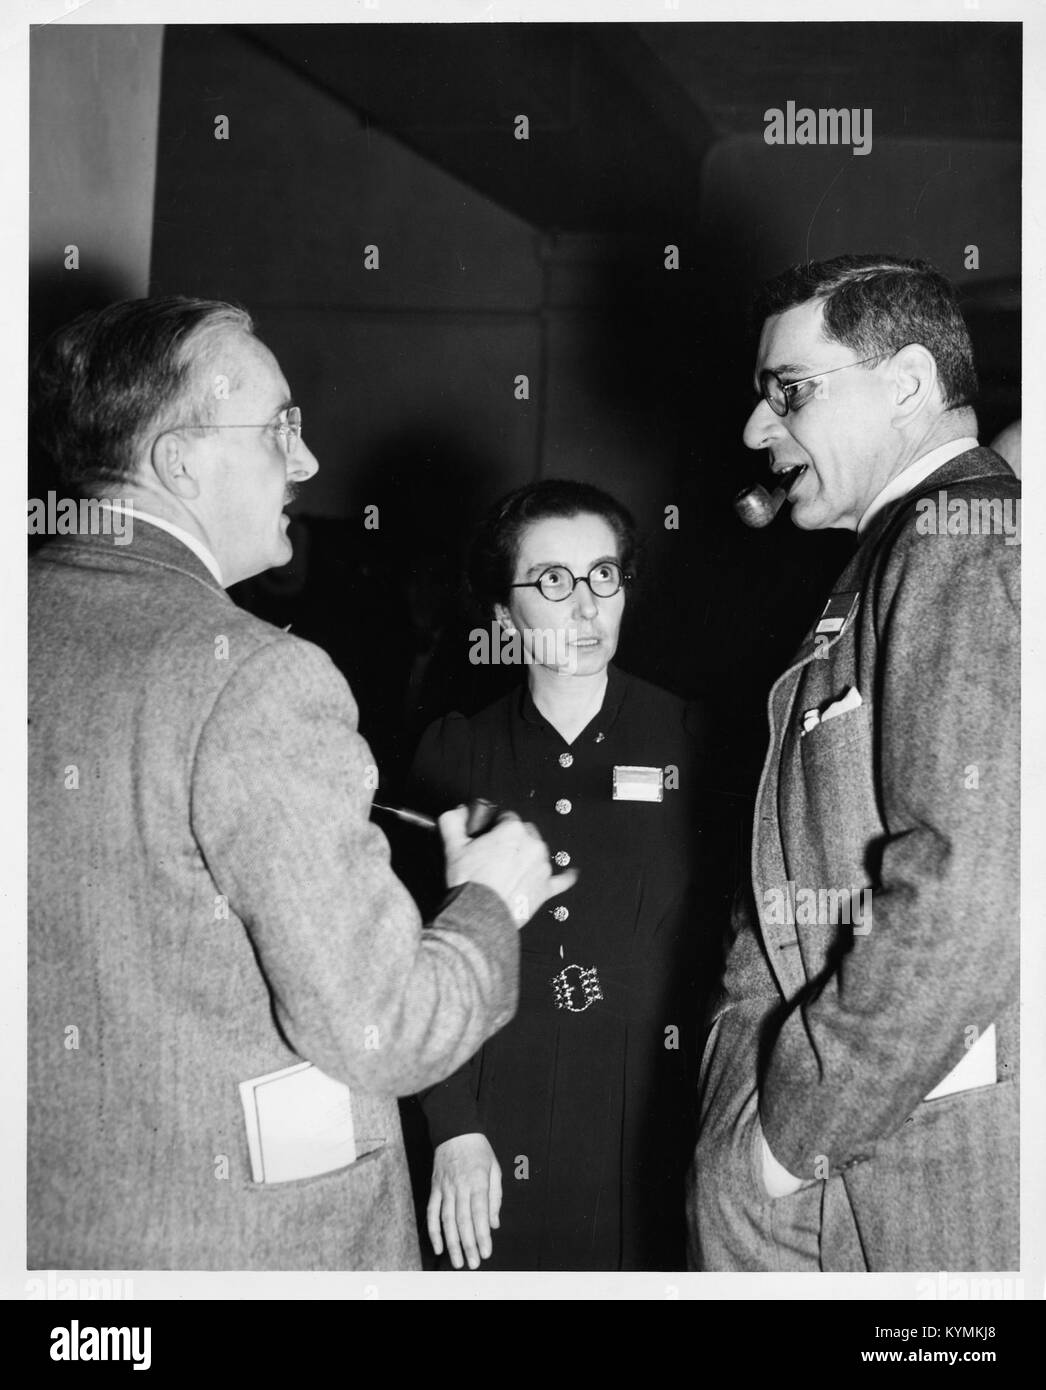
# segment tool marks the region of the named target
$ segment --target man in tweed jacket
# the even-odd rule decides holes
[[[1001,1270],[1018,1267],[1018,1096],[1019,485],[1004,460],[976,443],[972,349],[952,289],[929,265],[883,257],[845,257],[788,271],[765,290],[756,377],[761,397],[744,430],[748,447],[769,450],[774,471],[802,470],[786,479],[794,522],[801,528],[850,527],[858,532],[857,551],[769,700],[770,744],[755,807],[751,882],[702,1063],[700,1129],[689,1195],[693,1262],[698,1268],[732,1270]]]
[[[368,1269],[417,1268],[419,1255],[396,1100],[453,1073],[516,1009],[519,921],[573,877],[551,878],[546,848],[530,828],[508,819],[474,842],[465,837],[463,809],[443,818],[449,884],[458,891],[428,930],[389,866],[387,843],[367,819],[376,778],[349,689],[323,652],[248,615],[227,598],[225,586],[291,558],[283,508],[292,489],[317,471],[281,371],[242,311],[219,303],[176,299],[132,301],[77,320],[46,348],[35,375],[34,425],[73,494],[133,502],[131,517],[94,503],[93,530],[56,537],[33,558],[30,583],[29,1034],[28,1261],[30,1268]],[[285,1182],[255,1181],[238,1084],[306,1060],[348,1088],[356,1158]]]

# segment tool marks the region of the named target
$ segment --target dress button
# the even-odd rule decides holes
[[[559,763],[564,768],[569,768],[573,763],[574,759],[572,754],[568,752],[564,752],[559,755]]]
[[[555,806],[556,812],[562,815],[569,814],[572,809],[572,803],[567,799],[563,798],[556,801]]]
[[[554,857],[554,861],[557,866],[561,868],[568,866],[571,861],[571,855],[567,852],[562,850],[555,853]]]
[[[564,922],[569,916],[569,909],[562,905],[557,905],[552,911],[552,915],[557,922]]]

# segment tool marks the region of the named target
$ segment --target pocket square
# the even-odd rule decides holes
[[[832,702],[822,711],[816,708],[805,711],[803,715],[803,734],[808,733],[819,724],[850,711],[860,706],[863,702],[860,694],[856,687],[850,687],[840,698]]]
[[[850,687],[840,699],[830,704],[821,714],[821,722],[845,713],[860,706],[862,702],[862,698],[856,687]]]

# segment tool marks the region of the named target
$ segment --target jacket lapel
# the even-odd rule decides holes
[[[756,798],[756,819],[752,847],[752,879],[754,896],[767,953],[779,986],[785,998],[792,998],[806,982],[795,923],[794,885],[788,882],[778,814],[781,756],[805,667],[814,659],[823,659],[853,626],[860,606],[860,590],[848,587],[855,565],[853,561],[840,579],[841,588],[833,592],[822,613],[799,648],[795,660],[775,682],[768,696],[769,748]],[[766,889],[771,886],[787,892],[789,905],[785,921],[769,920],[764,910]]]
[[[780,827],[779,803],[782,760],[804,671],[813,659],[823,659],[852,629],[860,611],[860,602],[874,559],[892,527],[915,496],[930,495],[947,483],[1011,472],[1007,464],[990,450],[978,447],[948,461],[907,494],[891,503],[872,521],[858,549],[837,582],[829,601],[799,648],[792,663],[772,685],[768,698],[769,746],[757,794],[751,860],[753,895],[768,958],[784,998],[792,999],[807,982],[795,924],[794,885],[788,881]],[[790,905],[785,921],[767,920],[765,888],[784,889]]]

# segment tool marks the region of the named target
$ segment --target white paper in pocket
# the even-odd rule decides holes
[[[349,1165],[357,1160],[350,1089],[306,1061],[239,1083],[254,1182],[261,1183],[288,1182],[321,1175]]]
[[[937,1099],[950,1094],[995,1083],[997,1079],[995,1024],[981,1034],[976,1043],[968,1049],[960,1061],[948,1074],[924,1099],[928,1100]]]

